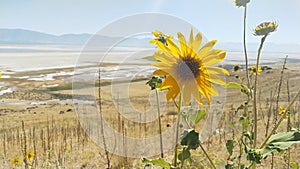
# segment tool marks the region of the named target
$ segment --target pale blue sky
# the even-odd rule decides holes
[[[241,42],[242,31],[243,8],[238,8],[233,5],[232,0],[43,0],[1,0],[0,9],[0,28],[17,28],[28,29],[58,35],[68,33],[95,33],[103,27],[113,21],[125,16],[147,12],[163,13],[175,16],[185,20],[196,26],[208,39],[217,39],[223,42]],[[252,0],[248,7],[248,21],[247,30],[249,31],[263,21],[277,21],[279,25],[278,31],[268,38],[268,41],[278,43],[296,43],[300,44],[300,9],[300,0]],[[257,42],[259,38],[252,35],[248,31],[248,42]]]

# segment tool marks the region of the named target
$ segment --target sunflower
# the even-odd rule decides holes
[[[237,7],[241,7],[242,5],[244,8],[247,4],[248,2],[249,4],[250,0],[233,0],[233,2]]]
[[[256,65],[255,67],[254,65],[250,67],[250,71],[251,70],[253,75],[256,75],[257,72],[259,75],[262,71],[262,70],[261,66],[258,66],[258,71],[256,71]]]
[[[173,39],[173,36],[167,35],[163,33],[160,31],[157,30],[151,33],[155,36],[155,39],[152,40],[148,43],[153,44],[157,44],[159,42],[163,43],[164,45],[168,45],[167,40]]]
[[[217,41],[215,40],[210,41],[200,48],[202,40],[202,34],[199,32],[194,38],[193,33],[192,28],[188,43],[182,33],[178,32],[178,39],[179,47],[172,41],[170,39],[166,39],[168,46],[165,45],[161,42],[157,42],[158,52],[154,53],[154,57],[158,61],[151,64],[159,69],[153,72],[154,75],[162,76],[166,77],[160,89],[168,89],[166,96],[167,100],[174,99],[178,96],[179,93],[182,93],[184,104],[189,105],[192,95],[200,105],[203,103],[202,97],[203,95],[210,104],[211,100],[211,96],[218,96],[218,92],[213,84],[225,85],[226,83],[222,78],[217,75],[222,74],[229,75],[228,71],[222,68],[213,66],[215,64],[225,59],[226,51],[213,48]]]
[[[27,161],[33,161],[35,154],[34,150],[29,150],[26,154],[25,158],[26,158]]]
[[[160,87],[162,83],[162,79],[160,77],[154,76],[150,79],[152,80],[150,80],[145,84],[148,85],[152,88],[150,89],[153,90]]]
[[[260,24],[253,30],[253,34],[256,36],[265,36],[272,32],[275,32],[277,30],[278,24],[275,22],[264,22]]]
[[[232,73],[233,72],[235,72],[241,69],[241,66],[239,64],[235,64],[233,67]]]
[[[21,165],[21,161],[20,157],[17,157],[13,158],[11,162],[12,162],[12,165],[16,166],[20,166]]]
[[[284,114],[286,110],[282,107],[280,106],[278,110],[278,114],[280,115]],[[285,115],[284,118],[287,119],[288,117],[288,115]]]
[[[285,111],[285,109],[284,108],[280,106],[278,110],[278,114],[280,115],[284,113]]]

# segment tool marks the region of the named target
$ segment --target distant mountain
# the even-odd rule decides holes
[[[19,29],[0,29],[0,43],[4,44],[83,44],[93,35],[87,34],[66,34],[58,36],[39,32],[29,30]]]
[[[72,34],[54,35],[35,31],[20,29],[0,29],[0,44],[39,44],[72,45],[84,45],[88,40],[93,39],[93,44],[98,45],[106,45],[111,46],[118,42],[117,46],[132,47],[151,47],[148,42],[151,40],[149,37],[141,38],[130,37],[125,39],[121,37],[113,37],[103,36],[99,35],[95,36],[91,34]],[[266,43],[263,50],[267,52],[300,53],[300,44],[284,44]],[[239,42],[224,42],[226,43],[219,42],[216,47],[222,49],[229,51],[238,52],[243,50],[243,45]],[[249,52],[257,51],[259,43],[248,43],[247,48]]]
[[[84,45],[91,37],[93,40],[93,44],[96,45],[107,45],[111,46],[117,42],[121,46],[130,46],[143,47],[147,46],[150,39],[132,38],[128,38],[124,40],[124,38],[122,37],[111,37],[99,35],[93,36],[95,35],[84,33],[86,34],[72,34],[54,35],[35,31],[20,29],[0,29],[0,44],[45,44],[68,45]]]

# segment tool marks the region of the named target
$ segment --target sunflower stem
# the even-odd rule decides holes
[[[173,102],[177,109],[178,109],[178,106],[175,100],[173,98],[172,100]]]
[[[263,45],[267,36],[268,35],[266,35],[262,37],[261,42],[259,47],[258,52],[256,63],[255,77],[254,86],[253,101],[254,117],[254,145],[253,143],[254,148],[256,148],[257,140],[257,119],[258,121],[257,112],[257,84],[258,70],[260,57]]]
[[[179,102],[177,106],[178,118],[177,117],[176,132],[175,142],[174,157],[174,162],[173,166],[175,166],[176,168],[177,164],[177,152],[178,144],[179,128],[181,116],[181,112],[182,100],[182,92],[180,92],[179,98]]]
[[[158,93],[157,89],[155,89],[156,93],[157,108],[158,114],[158,123],[159,127],[160,141],[161,154],[161,158],[164,158],[163,148],[162,133],[161,120],[160,109],[160,105],[159,100]]]
[[[247,7],[247,3],[244,8],[244,16],[243,31],[243,44],[244,50],[245,60],[246,74],[247,82],[247,86],[250,90],[250,80],[249,76],[248,63],[248,58],[246,44],[246,23]]]
[[[216,169],[216,166],[214,164],[212,160],[202,145],[201,143],[200,146],[201,149],[204,153],[206,157],[209,161],[213,169]]]

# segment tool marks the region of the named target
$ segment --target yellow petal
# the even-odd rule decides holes
[[[207,90],[203,87],[206,86],[207,86],[207,82],[204,78],[199,77],[198,76],[196,80],[198,85],[198,90],[204,97],[205,95],[205,97],[207,100],[209,104],[211,100],[209,95],[208,94]],[[205,80],[206,81],[206,85],[205,82]]]
[[[171,99],[175,99],[179,93],[180,92],[179,88],[170,88],[166,95],[167,102],[168,101]]]
[[[188,46],[192,47],[192,45],[194,41],[193,33],[193,29],[191,28],[189,40]]]
[[[176,56],[177,54],[173,52],[172,51],[171,49],[166,46],[166,45],[159,41],[158,40],[157,46],[160,51],[161,51],[167,56],[171,58],[178,58],[178,56]]]
[[[187,105],[185,106],[189,105],[191,98],[191,93],[189,88],[187,87],[185,87],[183,93],[183,99],[184,105]]]
[[[218,40],[213,40],[207,43],[201,48],[197,54],[200,58],[201,58],[207,54],[205,53],[208,53],[216,43],[217,41]]]
[[[156,39],[152,39],[154,40],[149,41],[149,44],[156,44],[158,40]]]
[[[192,45],[193,52],[194,51],[196,53],[202,42],[202,35],[199,31],[199,34],[198,32]]]
[[[191,80],[191,81],[185,83],[184,87],[183,88],[183,97],[185,105],[188,105],[190,103],[191,97],[193,92],[197,91],[198,88],[197,83],[195,80]]]
[[[172,63],[172,64],[176,62],[177,61],[174,57],[170,57],[166,55],[164,54],[166,53],[157,52],[155,53],[153,54],[155,55],[153,55],[155,59],[162,62],[169,63],[169,64]]]
[[[207,80],[213,83],[221,85],[226,85],[226,81],[222,78],[217,75],[211,74],[210,74],[208,79]]]
[[[170,48],[170,49],[173,53],[175,57],[176,55],[177,59],[181,54],[181,53],[178,47],[177,46],[172,40],[168,39],[167,38],[167,43]]]
[[[218,96],[218,90],[212,85],[210,85],[209,89],[208,87],[209,93],[210,95],[214,96]]]
[[[164,82],[163,81],[162,87],[165,86],[173,87],[178,85],[177,84],[175,80],[172,76],[167,76]]]
[[[216,96],[218,96],[218,92],[216,88],[211,84],[212,83],[206,80],[203,80],[202,84],[201,86],[205,94],[205,96],[209,97],[209,95]],[[201,78],[204,79],[206,78]]]
[[[157,76],[162,75],[168,75],[168,73],[167,72],[160,69],[158,69],[154,71],[153,74],[154,75],[159,75]]]
[[[167,68],[167,69],[171,67],[172,65],[170,63],[160,62],[155,62],[151,64],[151,65],[162,69]]]
[[[198,103],[198,104],[202,105],[203,103],[201,96],[197,88],[196,90],[194,89],[192,93],[193,96]]]
[[[184,35],[182,33],[178,32],[178,41],[180,45],[181,52],[182,56],[186,56],[187,52],[186,45],[186,41]]]
[[[205,66],[207,67],[206,68],[208,72],[208,74],[224,74],[229,75],[229,72],[225,69],[218,67]]]
[[[201,86],[199,86],[199,89],[198,89],[203,96],[204,94],[204,96],[209,104],[210,104],[211,100],[210,96],[209,95],[207,90],[206,90]]]
[[[153,32],[151,33],[156,37],[158,37],[164,34],[160,31],[156,30]]]
[[[168,100],[172,99],[170,98],[175,99],[177,95],[178,95],[180,90],[175,80],[175,79],[170,76],[168,76],[163,83],[161,87],[162,88],[170,88],[166,95],[167,100]]]
[[[219,55],[219,57],[222,61],[224,59],[226,55],[226,51],[224,50],[220,50],[218,49],[216,50]]]
[[[212,65],[222,61],[225,57],[226,55],[226,51],[222,51],[219,53],[215,54],[206,56],[206,57],[202,59],[202,62],[205,63],[206,66]]]

